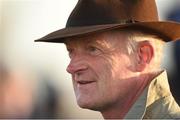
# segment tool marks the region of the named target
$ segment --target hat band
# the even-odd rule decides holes
[[[139,22],[139,21],[131,19],[123,19],[125,20],[121,20],[117,21],[118,20],[114,21],[109,21],[107,22],[103,21],[105,22],[99,21],[100,22],[96,21],[92,21],[94,22],[90,21],[92,22],[89,21],[87,19],[87,21],[85,20],[81,21],[83,20],[79,21],[81,20],[71,20],[67,22],[66,27],[66,28],[71,27],[78,27],[76,26],[80,27],[81,25],[81,27],[86,26],[101,25],[108,24],[126,24],[135,23]]]

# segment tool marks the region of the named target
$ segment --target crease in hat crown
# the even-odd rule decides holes
[[[166,39],[166,41],[170,41],[171,39],[175,39],[179,38],[180,30],[180,26],[178,23],[170,22],[160,22],[158,19],[158,14],[155,0],[79,0],[70,15],[67,21],[66,26],[65,28],[58,30],[47,35],[35,41],[52,42],[64,42],[65,38],[83,35],[93,33],[95,32],[108,30],[110,29],[130,27],[143,28],[148,29],[156,33]],[[126,22],[128,21],[139,21],[137,22]],[[176,31],[172,32],[172,30],[173,29]]]

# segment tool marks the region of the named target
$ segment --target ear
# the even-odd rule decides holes
[[[137,52],[138,56],[138,60],[136,68],[138,72],[139,72],[143,71],[146,67],[151,61],[153,57],[154,53],[154,51],[153,47],[149,41],[143,41],[138,43],[138,49],[137,47],[138,53]]]

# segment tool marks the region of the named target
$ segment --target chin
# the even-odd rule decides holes
[[[78,99],[77,103],[79,107],[86,109],[89,109],[93,106],[89,103],[91,102],[79,100]]]
[[[101,110],[101,106],[100,108],[99,105],[94,102],[90,101],[92,102],[88,101],[90,102],[84,101],[86,102],[81,101],[77,101],[77,103],[80,108],[87,109],[95,111],[100,111]]]

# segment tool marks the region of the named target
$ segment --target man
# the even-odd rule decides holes
[[[83,108],[100,111],[105,119],[109,118],[180,118],[180,108],[173,98],[169,88],[166,72],[160,68],[160,64],[162,57],[163,46],[166,42],[180,38],[180,24],[171,22],[162,22],[158,21],[157,8],[154,0],[79,0],[75,8],[67,21],[66,28],[56,31],[36,41],[50,42],[65,43],[71,60],[66,70],[72,75],[72,77],[75,93],[78,105]]]

